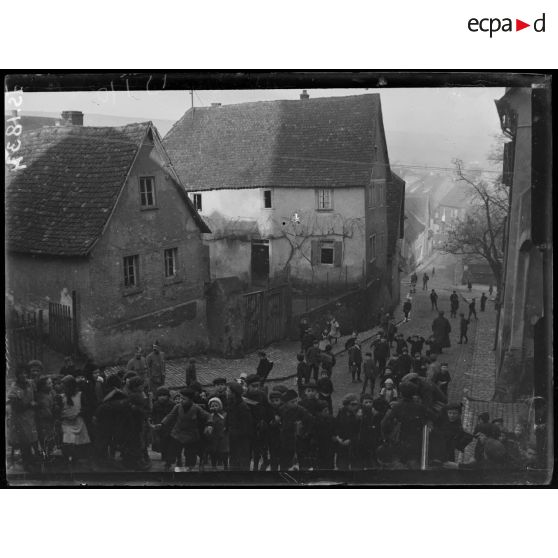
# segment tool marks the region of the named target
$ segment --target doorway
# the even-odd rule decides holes
[[[266,282],[268,281],[270,268],[269,263],[269,240],[252,240],[251,251],[251,270],[252,282],[257,283]]]

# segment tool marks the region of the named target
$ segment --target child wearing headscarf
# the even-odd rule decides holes
[[[211,397],[208,402],[209,411],[212,417],[210,421],[213,427],[212,431],[207,437],[207,441],[206,450],[210,460],[211,466],[215,468],[220,465],[223,465],[224,469],[228,469],[229,440],[228,433],[226,426],[226,416],[221,399],[217,397]]]

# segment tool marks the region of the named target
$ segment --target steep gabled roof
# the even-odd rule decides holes
[[[7,249],[17,252],[66,256],[84,256],[88,254],[103,231],[114,207],[138,152],[152,126],[150,121],[121,127],[88,127],[78,126],[44,127],[21,134],[22,146],[17,155],[22,158],[20,164],[27,167],[19,170],[6,170],[6,227]],[[195,210],[191,207],[198,224],[203,222]],[[183,191],[186,203],[191,204]]]
[[[191,109],[178,121],[164,138],[163,143],[182,182],[189,191],[231,188],[258,188],[262,187],[297,188],[364,186],[370,182],[376,146],[378,125],[381,108],[379,94],[248,103],[215,107]],[[383,169],[383,177],[389,177],[388,169]]]
[[[413,213],[409,212],[405,212],[405,237],[409,243],[413,243],[417,240],[420,234],[425,230],[425,226],[417,219]]]

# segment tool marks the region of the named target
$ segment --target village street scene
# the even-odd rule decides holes
[[[550,471],[552,462],[552,206],[547,89],[527,87],[327,90],[310,88],[297,90],[190,90],[105,96],[94,93],[6,93],[5,124],[6,154],[6,457],[8,478],[23,483],[30,479],[75,478],[114,473],[161,474],[188,480],[227,471],[278,474],[373,471],[380,483],[382,471],[438,473],[443,484],[445,473]]]

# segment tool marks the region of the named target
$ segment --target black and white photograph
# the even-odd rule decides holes
[[[553,372],[552,128],[550,76],[543,73],[437,72],[165,72],[12,74],[5,77],[5,476],[8,486],[364,486],[545,485],[551,482],[554,461]]]

